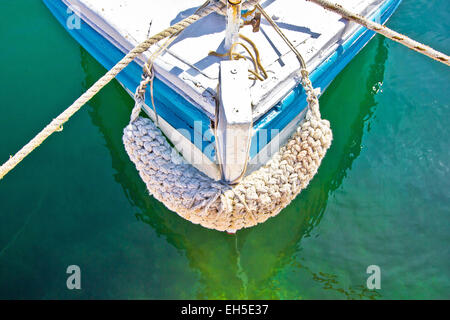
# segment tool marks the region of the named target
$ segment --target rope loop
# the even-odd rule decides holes
[[[145,63],[143,68],[143,72],[141,76],[141,81],[139,85],[136,90],[134,98],[135,100],[135,105],[131,114],[131,119],[130,117],[131,122],[135,122],[139,115],[142,108],[145,103],[145,93],[149,82],[151,86],[151,98],[157,125],[159,122],[159,118],[156,109],[153,96],[153,83],[155,75],[153,64]]]

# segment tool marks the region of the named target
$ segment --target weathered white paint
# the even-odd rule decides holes
[[[247,63],[242,60],[237,61],[222,61],[220,65],[220,81],[218,114],[218,118],[216,131],[217,155],[222,170],[223,178],[226,182],[231,183],[238,182],[245,172],[249,155],[250,146],[252,134],[252,109],[250,95]]]

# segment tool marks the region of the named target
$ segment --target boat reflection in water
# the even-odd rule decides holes
[[[207,298],[294,299],[302,297],[302,288],[297,286],[291,290],[280,286],[279,274],[285,269],[300,270],[309,277],[308,281],[316,281],[319,290],[333,290],[339,298],[378,298],[381,294],[367,290],[365,282],[351,288],[342,286],[338,275],[322,273],[318,266],[308,267],[308,262],[302,259],[301,244],[302,239],[311,235],[312,230],[319,224],[326,211],[328,199],[341,185],[353,162],[360,154],[363,135],[376,108],[375,96],[383,82],[385,61],[388,53],[384,39],[377,36],[347,67],[335,80],[321,99],[322,116],[331,121],[334,137],[334,141],[317,174],[308,187],[281,214],[254,228],[241,230],[235,236],[208,230],[180,218],[148,194],[145,186],[125,151],[122,142],[122,130],[128,123],[133,102],[116,81],[114,85],[114,105],[103,102],[101,96],[94,99],[89,110],[93,122],[104,136],[106,145],[110,152],[116,180],[122,187],[127,198],[139,211],[135,217],[151,227],[171,245],[184,254],[189,261],[190,268],[198,272],[198,284],[195,298]],[[81,49],[82,65],[86,76],[84,86],[86,90],[105,71],[87,52]],[[355,85],[350,79],[352,73],[365,74],[365,84],[352,88],[351,95],[347,87]]]

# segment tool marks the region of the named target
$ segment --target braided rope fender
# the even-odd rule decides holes
[[[275,216],[295,198],[309,183],[316,173],[332,141],[332,134],[329,121],[321,119],[319,104],[306,70],[302,70],[302,78],[301,83],[307,94],[308,109],[304,118],[294,134],[282,148],[261,168],[245,177],[238,185],[228,186],[210,178],[185,161],[169,144],[161,132],[150,119],[134,116],[124,131],[123,142],[128,155],[135,165],[150,194],[160,201],[169,209],[195,224],[199,224],[204,227],[221,231],[235,232],[240,229],[251,227],[264,222],[269,218]]]

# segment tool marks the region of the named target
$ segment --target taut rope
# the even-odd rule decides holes
[[[435,60],[450,66],[450,57],[430,47],[416,41],[408,37],[390,29],[385,26],[372,21],[358,14],[356,14],[343,7],[339,4],[334,4],[326,0],[305,0],[310,1],[324,8],[340,15],[346,19],[357,23],[388,38],[401,44],[411,49],[429,57]]]
[[[60,131],[64,123],[68,121],[76,112],[90,100],[104,87],[112,80],[128,65],[138,56],[147,50],[153,45],[166,38],[179,33],[195,22],[210,14],[224,9],[225,5],[218,1],[207,6],[203,6],[194,14],[188,17],[150,38],[141,43],[133,49],[111,69],[92,86],[69,107],[49,124],[11,158],[0,167],[0,180],[23,160],[27,156],[35,149],[39,146],[52,134],[56,131]],[[254,3],[256,1],[246,1]]]

